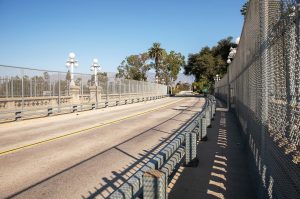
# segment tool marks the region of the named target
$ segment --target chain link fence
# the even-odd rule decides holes
[[[79,111],[88,110],[92,109],[151,100],[167,96],[167,86],[159,84],[148,82],[131,80],[115,78],[115,75],[110,73],[99,73],[97,76],[98,86],[95,86],[95,76],[88,74],[74,74],[74,79],[75,85],[71,85],[71,77],[69,72],[64,72],[41,70],[0,65],[0,122],[9,121],[22,118],[31,118],[37,116],[41,116]]]
[[[258,194],[260,198],[274,198],[279,199],[296,198],[300,198],[300,98],[299,31],[299,1],[293,0],[251,0],[248,9],[237,53],[232,63],[229,67],[228,72],[215,86],[215,93],[217,97],[227,102],[237,115],[244,132],[245,138],[248,144],[249,154],[251,164],[250,168],[257,185]]]

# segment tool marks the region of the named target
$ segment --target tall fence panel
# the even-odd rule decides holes
[[[144,101],[165,97],[167,94],[167,86],[150,82],[123,79],[115,78],[115,75],[99,73],[95,79],[95,75],[85,74],[74,74],[74,84],[71,83],[71,76],[69,72],[64,72],[41,70],[26,68],[7,66],[0,65],[0,122],[9,121],[22,118],[29,118],[41,116],[87,110],[105,107]]]
[[[300,198],[300,93],[299,32],[299,1],[291,0],[251,0],[249,6],[236,56],[228,69],[228,73],[215,85],[215,90],[216,96],[230,104],[231,109],[235,112],[242,126],[249,150],[252,173],[257,173],[253,176],[257,184],[258,195],[262,198]]]

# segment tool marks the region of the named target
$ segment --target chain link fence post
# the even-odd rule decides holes
[[[21,89],[22,103],[22,115],[23,113],[25,104],[23,103],[25,102],[24,99],[24,69],[21,69],[21,77],[22,75],[21,80],[21,87],[22,91]]]

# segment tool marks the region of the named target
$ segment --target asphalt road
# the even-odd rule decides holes
[[[165,145],[165,140],[173,136],[175,131],[201,109],[205,99],[193,97],[182,98],[176,97],[111,108],[23,121],[3,124],[0,125],[0,198],[105,198],[143,165],[161,148]]]

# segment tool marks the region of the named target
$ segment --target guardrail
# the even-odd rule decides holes
[[[211,121],[214,117],[216,108],[216,102],[214,96],[208,96],[204,106],[201,111],[197,114],[181,128],[165,147],[156,154],[156,156],[149,161],[138,171],[134,174],[123,184],[108,197],[110,199],[123,199],[136,198],[141,196],[145,199],[164,199],[168,197],[167,194],[168,178],[176,169],[179,164],[183,162],[184,166],[193,166],[197,161],[197,141],[201,140],[203,141],[207,140],[207,127],[211,127]]]

